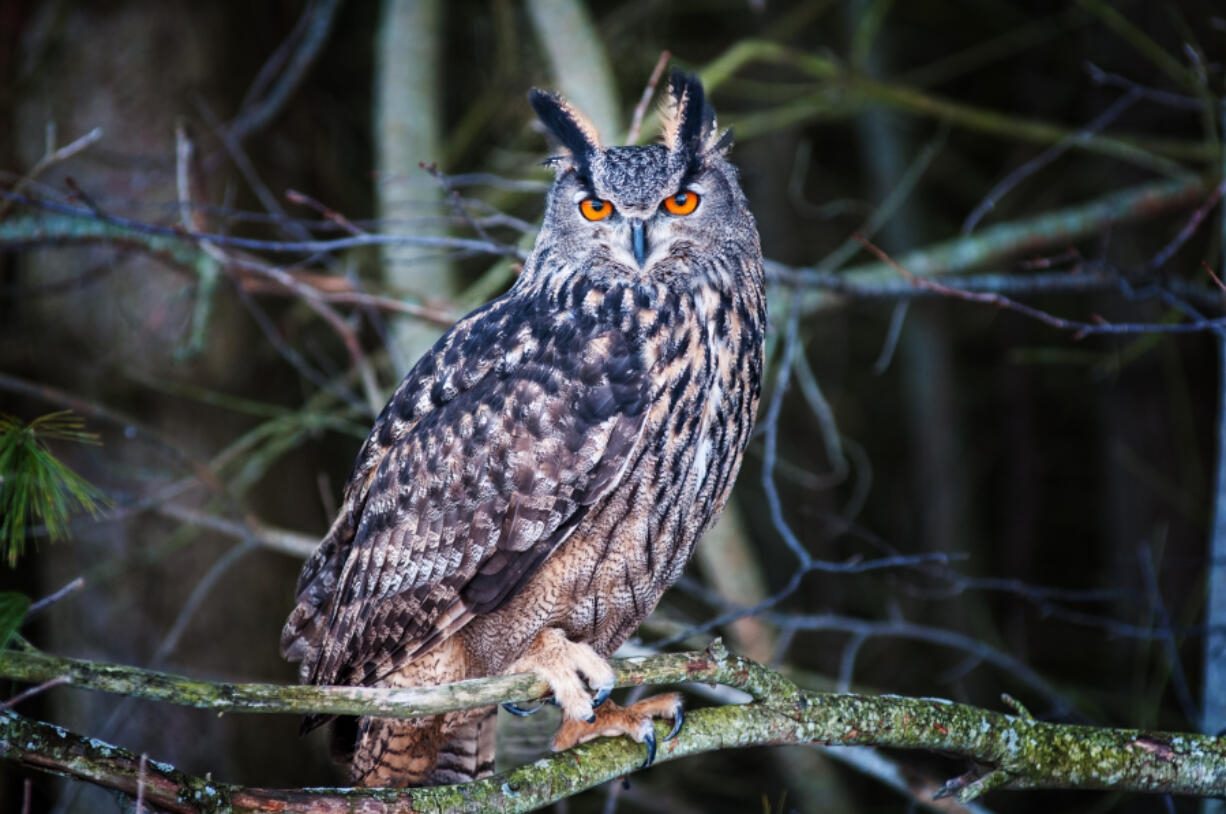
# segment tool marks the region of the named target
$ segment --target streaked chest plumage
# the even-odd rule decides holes
[[[761,288],[702,285],[679,289],[661,282],[592,287],[571,279],[550,295],[554,300],[576,308],[576,320],[622,330],[648,381],[647,415],[638,441],[615,490],[592,508],[568,539],[508,605],[477,625],[468,635],[482,639],[479,652],[512,654],[518,646],[504,635],[508,627],[560,626],[575,641],[586,641],[603,653],[611,653],[635,628],[681,574],[698,539],[719,514],[727,500],[749,438],[759,398],[765,313]]]

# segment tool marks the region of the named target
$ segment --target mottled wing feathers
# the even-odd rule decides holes
[[[432,351],[431,376],[410,375],[413,385],[399,389],[369,440],[347,491],[344,515],[356,521],[334,527],[338,541],[326,540],[317,556],[323,560],[303,586],[300,600],[315,607],[316,618],[298,627],[316,638],[298,648],[304,659],[304,677],[315,683],[370,684],[460,628],[473,615],[497,608],[534,572],[600,496],[615,485],[641,433],[647,406],[647,380],[639,355],[619,330],[588,314],[526,309],[521,301],[513,314],[495,306],[460,325]],[[330,608],[312,601],[315,594],[329,595],[329,582],[336,593]],[[449,349],[466,347],[448,366]],[[340,539],[351,526],[351,544]]]
[[[346,564],[376,469],[393,447],[420,419],[453,390],[479,381],[499,363],[506,363],[497,338],[490,336],[490,326],[505,324],[508,301],[495,300],[463,318],[410,370],[376,420],[375,425],[360,450],[345,489],[338,517],[302,570],[296,587],[296,605],[283,628],[280,645],[283,656],[292,661],[301,661],[300,677],[306,682],[323,639],[341,572]]]

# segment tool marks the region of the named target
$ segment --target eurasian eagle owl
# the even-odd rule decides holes
[[[606,659],[632,633],[681,573],[698,538],[721,512],[740,466],[759,400],[765,321],[763,265],[756,227],[727,154],[731,133],[719,131],[699,80],[675,72],[660,145],[603,147],[591,122],[558,96],[533,90],[530,103],[561,149],[539,236],[519,279],[507,293],[459,320],[405,376],[362,446],[337,519],[304,569],[280,645],[286,658],[301,661],[300,679],[308,683],[377,686],[431,685],[485,675],[534,671],[547,681],[564,714],[555,749],[603,735],[627,734],[655,750],[652,716],[682,720],[679,695],[667,693],[625,708],[606,700],[614,678]],[[462,782],[492,772],[495,707],[412,720],[335,719],[332,745],[356,784],[396,786]],[[305,729],[329,720],[315,715]]]

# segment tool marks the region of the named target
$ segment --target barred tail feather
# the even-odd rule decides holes
[[[355,785],[370,787],[412,787],[456,784],[487,776],[493,772],[495,742],[496,708],[489,708],[417,719],[362,718],[358,723],[357,740],[350,765],[350,781]]]
[[[469,721],[452,732],[450,739],[439,750],[437,762],[427,781],[426,785],[448,785],[468,782],[488,776],[493,773],[495,753],[496,708],[490,707],[484,714]]]

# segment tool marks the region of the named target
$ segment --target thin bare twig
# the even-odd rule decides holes
[[[200,188],[203,184],[195,157],[195,143],[188,136],[185,123],[181,120],[175,128],[176,144],[176,184],[180,222],[184,230],[189,232],[206,231],[206,213],[192,204],[193,199],[199,196]],[[198,276],[188,349],[193,353],[202,351],[207,341],[208,325],[211,317],[217,280],[226,263],[224,252],[202,241],[200,245],[203,255],[193,268]]]
[[[320,293],[321,299],[328,302],[342,304],[351,304],[409,315],[445,328],[451,327],[460,317],[454,313],[427,306],[402,301],[391,297],[357,291]]]
[[[361,229],[345,216],[306,194],[290,188],[285,194],[286,199],[293,203],[307,206],[315,210],[327,220],[337,224],[340,228],[352,235],[368,234],[365,230]]]
[[[206,215],[203,209],[194,205],[193,200],[197,195],[198,178],[193,166],[195,158],[195,143],[188,135],[186,125],[181,119],[175,127],[176,147],[176,190],[180,224],[186,232],[202,232],[207,230]],[[207,248],[204,243],[201,248]]]
[[[1202,261],[1202,266],[1207,272],[1213,280],[1217,287],[1226,293],[1226,285],[1218,276],[1206,262]]]
[[[308,4],[302,16],[287,40],[270,58],[243,101],[241,113],[226,130],[234,139],[240,140],[267,125],[282,108],[316,59],[328,37],[341,0],[315,0]],[[257,98],[267,83],[268,78],[278,70],[281,63],[286,65],[263,98]],[[289,43],[297,39],[299,44],[286,59]]]
[[[101,140],[103,133],[101,127],[96,127],[84,135],[69,144],[55,149],[55,124],[48,123],[46,133],[46,149],[44,154],[28,172],[18,180],[9,191],[15,194],[19,194],[45,171],[56,164],[66,160]],[[13,205],[13,201],[9,200],[0,206],[0,220],[7,215]]]
[[[287,234],[298,240],[310,239],[310,233],[303,225],[288,216],[278,200],[261,177],[257,169],[243,148],[241,140],[229,129],[222,125],[203,97],[195,96],[196,108],[219,140],[232,161],[266,211],[275,216],[277,225]]]
[[[68,187],[71,193],[68,199],[71,201],[81,201],[86,207],[86,211],[92,216],[100,218],[105,218],[106,214],[101,207],[90,194],[86,193],[77,183],[72,176],[65,176],[63,180],[64,185]],[[5,197],[9,197],[9,193],[0,191]]]
[[[1105,71],[1091,62],[1087,62],[1085,66],[1090,79],[1096,84],[1117,87],[1130,91],[1135,91],[1147,100],[1179,109],[1198,112],[1204,109],[1203,101],[1194,97],[1181,95],[1144,86],[1126,77]]]
[[[370,414],[369,400],[363,401],[340,383],[314,367],[291,345],[281,336],[275,324],[263,308],[243,285],[237,285],[235,289],[241,303],[247,310],[270,343],[287,363],[299,373],[306,380],[314,384],[321,390],[332,394],[344,403],[363,413]]]
[[[1099,317],[1092,323],[1064,319],[997,293],[975,293],[944,285],[926,277],[919,277],[913,274],[878,247],[866,239],[858,237],[863,246],[914,285],[949,297],[987,304],[1016,312],[1055,328],[1074,332],[1074,339],[1080,339],[1093,334],[1190,333],[1206,331],[1217,332],[1226,329],[1226,318],[1211,320],[1202,319],[1187,323],[1111,323]]]
[[[78,576],[55,592],[32,603],[27,612],[29,616],[41,611],[83,587],[85,583],[83,577]]]
[[[36,686],[29,688],[0,704],[0,711],[9,710],[32,697],[40,694],[51,688],[71,683],[71,678],[65,675],[61,675],[50,679]]]
[[[684,579],[678,584],[687,592],[715,608],[725,609],[719,618],[723,620],[755,616],[787,632],[824,632],[848,634],[853,640],[877,637],[917,641],[967,654],[980,661],[992,665],[1046,699],[1057,714],[1066,715],[1075,709],[1071,701],[1040,674],[1016,657],[974,637],[952,630],[900,620],[871,620],[833,614],[795,614],[772,610],[774,597],[753,607],[738,606],[692,580]],[[850,666],[844,662],[844,669],[850,670]]]
[[[60,405],[83,415],[99,418],[115,425],[128,437],[143,440],[166,453],[171,458],[191,472],[206,486],[228,500],[227,504],[237,515],[242,516],[241,506],[229,494],[223,483],[207,464],[197,459],[155,431],[125,414],[79,396],[46,385],[31,382],[0,372],[0,390],[19,393]]]
[[[880,351],[871,368],[872,372],[877,375],[883,375],[889,367],[898,348],[906,318],[909,312],[909,303],[904,300],[896,303],[892,309],[889,325]]]
[[[1153,271],[1162,267],[1189,238],[1201,224],[1210,211],[1217,205],[1226,190],[1226,180],[1222,180],[1212,191],[1201,206],[1196,209],[1185,225],[1175,237],[1161,250],[1150,259],[1144,267],[1146,271]]]
[[[213,244],[213,240],[200,237],[197,242],[201,249],[223,269],[237,264],[267,276],[300,295],[305,303],[329,324],[348,350],[351,359],[360,374],[371,414],[377,414],[383,402],[373,368],[366,356],[354,331],[342,316],[324,302],[316,289],[300,282],[287,272],[265,264],[231,256]],[[191,142],[186,137],[184,129],[180,126],[176,132],[178,148],[176,154],[181,216],[187,219],[191,211],[188,175],[192,152]],[[197,229],[197,223],[184,222],[184,230],[193,234],[201,234]]]
[[[134,810],[136,814],[144,814],[144,804],[145,782],[147,763],[147,754],[141,753],[139,761],[137,780],[137,790]]]
[[[493,238],[488,233],[482,224],[472,217],[468,211],[464,200],[458,191],[450,186],[447,176],[439,170],[436,163],[423,162],[419,162],[419,168],[427,173],[437,182],[444,197],[456,217],[466,224],[482,240],[493,242]]]
[[[1022,181],[1061,156],[1074,146],[1083,143],[1110,123],[1142,97],[1140,90],[1132,89],[1119,98],[1081,130],[1052,145],[1010,173],[992,188],[989,192],[967,217],[962,226],[962,234],[970,234],[982,219],[1010,191]]]
[[[278,241],[246,238],[213,233],[185,232],[181,229],[105,213],[95,208],[79,208],[39,198],[32,198],[0,189],[0,197],[20,204],[74,217],[94,220],[144,234],[175,238],[195,242],[206,241],[217,246],[280,253],[323,254],[351,248],[385,245],[419,246],[517,258],[522,261],[527,259],[527,253],[510,244],[498,244],[472,239],[426,235],[402,235],[370,234],[323,240]]]
[[[1160,632],[1154,635],[1165,655],[1175,697],[1186,720],[1196,722],[1201,720],[1201,714],[1193,698],[1180,660],[1179,645],[1173,632],[1174,627],[1170,613],[1163,599],[1156,569],[1159,564],[1154,562],[1152,547],[1143,542],[1137,545],[1137,556],[1144,585],[1147,603],[1150,607],[1150,612],[1157,620]]]
[[[216,531],[241,540],[254,538],[261,546],[304,559],[310,556],[318,545],[318,539],[312,536],[262,525],[254,526],[245,523],[228,520],[213,514],[202,512],[171,503],[161,503],[150,508],[158,514],[179,520],[185,523]]]
[[[633,111],[631,124],[627,134],[625,144],[634,145],[638,140],[646,110],[671,56],[670,50],[663,50],[660,55],[641,96],[639,101]]]

